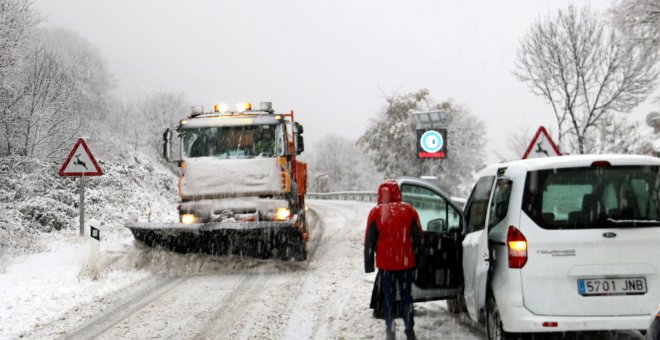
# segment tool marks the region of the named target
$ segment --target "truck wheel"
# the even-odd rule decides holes
[[[488,338],[490,340],[510,340],[514,337],[509,333],[504,332],[503,329],[499,311],[494,298],[490,293],[487,298],[486,309],[486,327]]]

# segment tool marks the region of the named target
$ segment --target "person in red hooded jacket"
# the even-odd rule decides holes
[[[376,259],[376,265],[382,273],[381,283],[384,294],[386,333],[388,339],[394,339],[395,332],[394,326],[395,305],[397,286],[400,293],[402,313],[405,326],[405,333],[408,339],[415,339],[412,300],[411,290],[416,267],[422,253],[422,241],[424,236],[417,213],[414,207],[406,202],[402,202],[400,189],[396,181],[389,179],[380,184],[378,191],[378,204],[369,213],[365,235],[364,251],[365,265],[365,272],[369,273],[374,271],[374,251]]]

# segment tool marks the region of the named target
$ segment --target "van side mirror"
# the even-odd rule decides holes
[[[444,219],[438,218],[439,219],[434,219],[428,222],[426,230],[431,232],[446,233],[447,231],[446,221]]]

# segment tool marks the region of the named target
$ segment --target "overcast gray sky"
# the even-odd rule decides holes
[[[182,91],[191,102],[210,109],[214,103],[271,100],[278,111],[295,110],[297,119],[304,124],[307,143],[313,143],[326,133],[333,133],[352,138],[359,136],[384,103],[383,94],[404,93],[428,87],[433,98],[439,101],[451,98],[485,120],[488,128],[489,161],[497,160],[492,151],[504,148],[508,132],[527,127],[534,131],[541,123],[554,130],[556,125],[550,107],[511,75],[518,43],[533,22],[573,3],[579,5],[589,4],[598,10],[605,10],[611,1],[522,0],[510,1],[443,1],[325,0],[238,1],[88,0],[35,0],[37,7],[46,17],[47,24],[73,29],[98,46],[118,81],[118,91],[123,97],[162,91]],[[654,106],[646,103],[633,112],[633,118],[642,119]]]

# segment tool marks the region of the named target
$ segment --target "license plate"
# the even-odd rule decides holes
[[[646,278],[618,278],[614,279],[578,279],[578,293],[583,296],[606,295],[641,295],[647,292]]]

